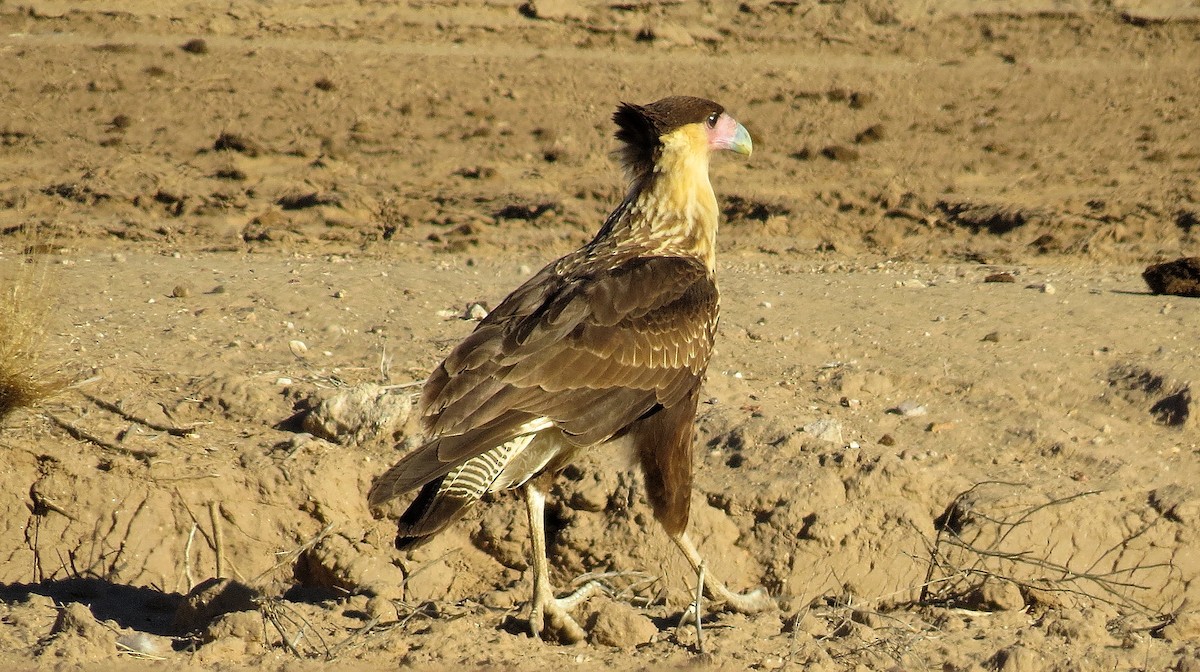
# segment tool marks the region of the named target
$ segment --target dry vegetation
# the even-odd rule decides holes
[[[48,351],[48,326],[55,299],[48,263],[42,256],[0,255],[0,424],[16,411],[32,407],[63,389],[65,382],[60,363],[53,360]]]

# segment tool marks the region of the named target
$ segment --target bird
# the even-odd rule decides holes
[[[640,466],[653,515],[696,572],[701,590],[728,608],[747,613],[763,611],[773,602],[762,588],[737,594],[712,577],[705,581],[704,560],[687,535],[693,475],[693,434],[701,388],[713,349],[719,315],[719,294],[716,279],[716,238],[720,211],[708,174],[710,154],[724,149],[749,157],[753,148],[750,133],[717,102],[693,96],[672,96],[644,105],[621,103],[613,115],[618,158],[628,181],[627,193],[587,244],[545,266],[501,301],[426,379],[420,396],[419,413],[425,441],[372,482],[367,504],[375,508],[419,487],[419,492],[397,522],[396,548],[403,550],[420,545],[460,518],[487,494],[516,489],[523,491],[531,538],[532,599],[529,605],[529,627],[534,638],[549,634],[566,643],[582,640],[586,635],[568,612],[599,589],[595,582],[557,599],[549,577],[544,518],[545,494],[555,475],[587,451],[626,444]]]

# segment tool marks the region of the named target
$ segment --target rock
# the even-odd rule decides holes
[[[893,412],[904,417],[918,417],[927,415],[928,411],[925,406],[915,401],[907,400],[900,403],[892,409]]]
[[[802,430],[820,440],[832,443],[843,443],[842,426],[840,422],[831,418],[820,418],[803,426]]]
[[[530,18],[553,21],[563,21],[569,19],[584,20],[588,16],[586,8],[575,0],[531,0],[520,6],[520,13]]]
[[[1015,283],[1016,279],[1013,274],[1006,272],[1002,272],[989,275],[984,278],[984,283]]]
[[[991,611],[1015,611],[1025,608],[1025,602],[1019,587],[1011,581],[989,576],[979,588],[976,596],[979,608]]]
[[[1142,276],[1153,294],[1167,294],[1191,297],[1200,297],[1200,257],[1187,257],[1168,262],[1149,266],[1144,271]]]
[[[160,657],[172,651],[171,639],[165,637],[157,636],[142,632],[134,632],[123,634],[117,637],[116,644],[120,650],[142,655]]]
[[[366,383],[345,390],[323,401],[305,415],[302,422],[304,430],[324,439],[346,445],[360,444],[382,433],[389,433],[406,422],[413,405],[412,396],[407,394],[392,394],[387,388],[371,383]]]
[[[591,642],[594,644],[624,648],[632,648],[653,641],[659,630],[651,620],[626,604],[604,599],[588,620]]]
[[[183,633],[200,631],[208,626],[211,621],[220,615],[232,612],[247,611],[257,612],[258,608],[256,601],[261,595],[253,588],[229,579],[211,578],[199,584],[187,594],[175,614],[173,625],[175,629]]]

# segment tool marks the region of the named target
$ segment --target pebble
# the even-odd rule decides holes
[[[820,440],[832,443],[842,443],[842,426],[840,422],[831,418],[820,418],[804,425],[801,430],[811,435]]]
[[[299,340],[290,340],[288,346],[294,356],[299,357],[303,357],[306,353],[308,349],[305,343]]]
[[[918,402],[909,400],[902,402],[896,406],[893,411],[904,417],[918,417],[926,415],[928,411],[926,407]]]
[[[159,637],[142,632],[134,632],[118,636],[117,641],[118,646],[128,651],[149,656],[161,656],[170,651],[169,643],[165,638]]]
[[[592,642],[600,645],[627,648],[631,648],[651,642],[658,633],[658,629],[650,619],[627,605],[610,601],[605,603],[597,610],[590,626]]]

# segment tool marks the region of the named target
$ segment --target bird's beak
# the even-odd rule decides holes
[[[753,145],[750,134],[742,124],[738,123],[729,146],[730,150],[748,157],[752,155]]]

